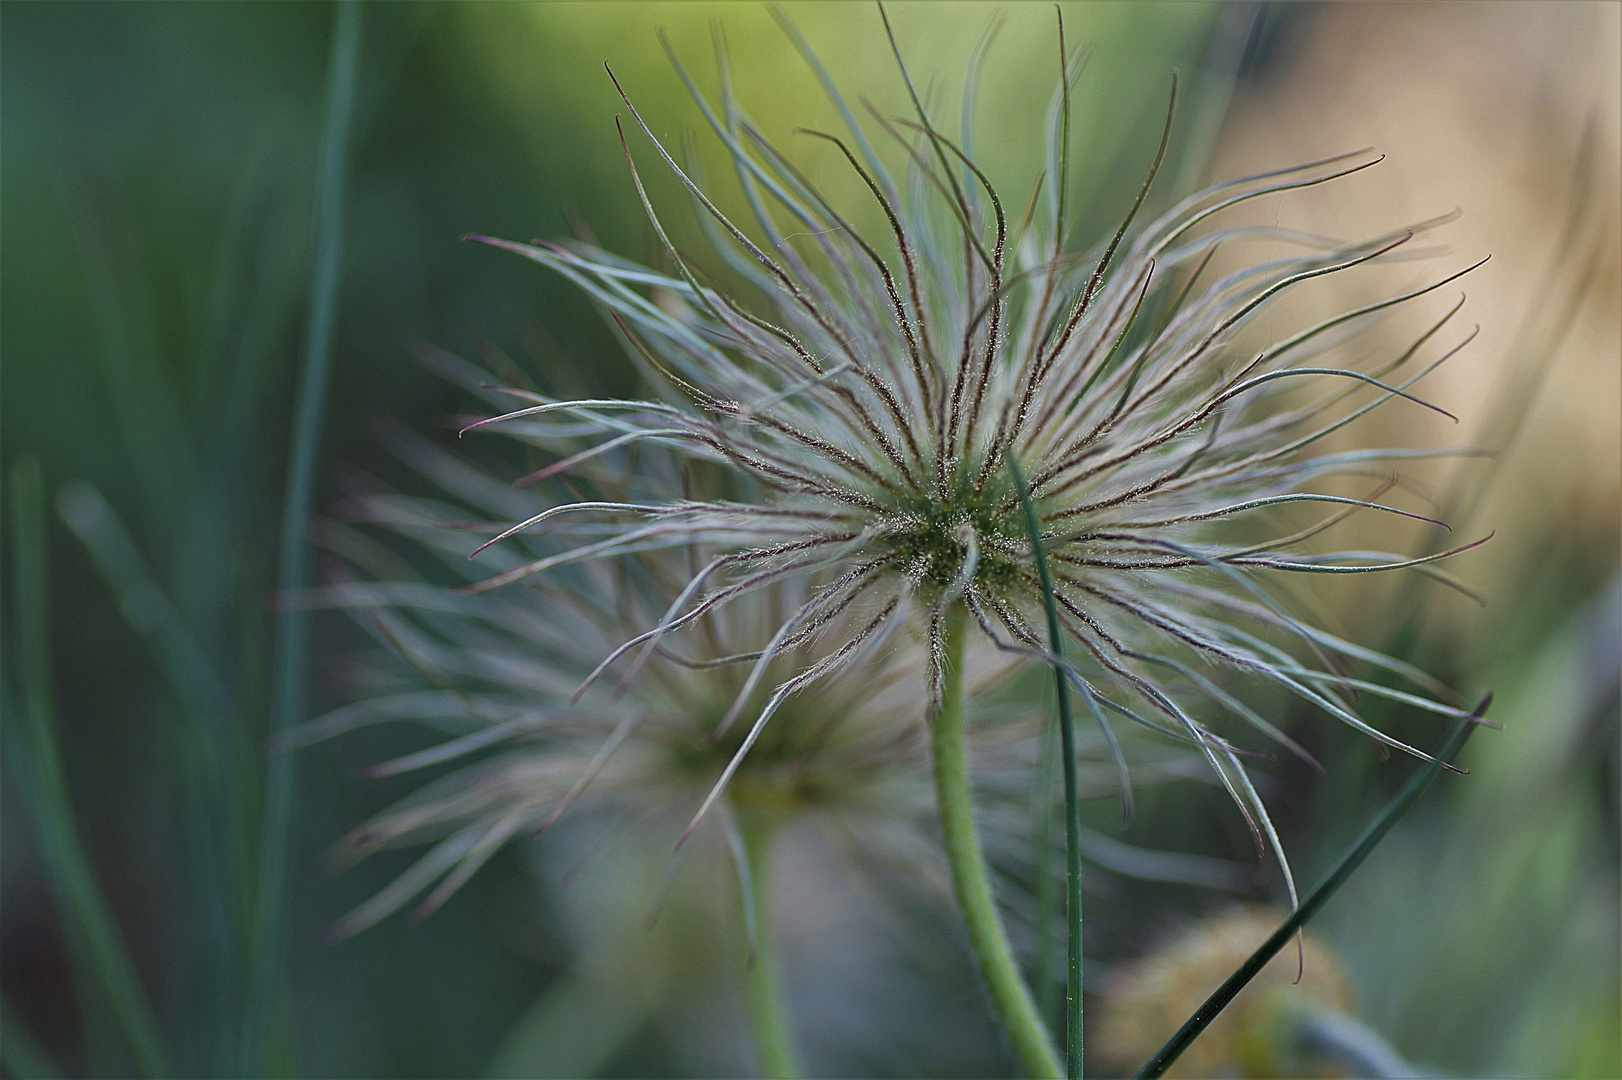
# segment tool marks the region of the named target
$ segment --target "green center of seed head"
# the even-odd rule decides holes
[[[1017,503],[1002,485],[990,485],[976,496],[966,481],[959,483],[946,500],[920,497],[899,505],[896,523],[879,534],[877,542],[891,554],[891,565],[928,594],[964,587],[971,582],[982,590],[1001,595],[1020,588],[1021,568],[1011,553],[1021,550],[1024,534]],[[1003,509],[1013,502],[1013,511]]]

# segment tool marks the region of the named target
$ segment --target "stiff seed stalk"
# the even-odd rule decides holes
[[[966,758],[962,680],[967,612],[956,604],[944,615],[941,703],[930,718],[931,746],[939,817],[954,890],[981,975],[1023,1070],[1030,1077],[1062,1077],[1065,1071],[1020,972],[998,914],[983,850],[975,827]]]
[[[784,997],[771,916],[769,868],[774,830],[769,822],[758,822],[745,826],[744,837],[752,887],[748,902],[752,904],[754,933],[753,954],[745,976],[744,995],[745,1011],[756,1053],[760,1075],[768,1080],[795,1080],[804,1074],[794,1046],[788,1010]]]

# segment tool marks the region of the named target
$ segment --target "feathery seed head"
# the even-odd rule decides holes
[[[720,480],[709,499],[673,485],[636,501],[581,501],[554,506],[507,529],[490,544],[579,515],[602,523],[570,551],[509,566],[479,586],[492,589],[565,564],[688,543],[716,553],[690,576],[671,606],[610,655],[636,670],[635,651],[657,649],[755,592],[798,582],[804,599],[761,637],[723,727],[749,716],[734,770],[784,699],[842,668],[865,643],[905,623],[924,636],[937,695],[945,614],[965,610],[987,640],[1009,653],[1052,658],[1039,626],[1042,597],[1008,459],[1028,478],[1073,659],[1066,662],[1103,728],[1122,719],[1197,748],[1245,814],[1259,845],[1279,845],[1234,744],[1201,718],[1217,706],[1296,753],[1306,753],[1227,688],[1237,676],[1275,685],[1384,744],[1421,754],[1371,727],[1356,710],[1359,691],[1445,715],[1462,715],[1456,696],[1422,672],[1317,628],[1273,594],[1279,578],[1411,569],[1456,585],[1430,564],[1463,548],[1423,555],[1315,550],[1310,543],[1354,511],[1442,524],[1382,499],[1397,483],[1396,462],[1455,449],[1326,449],[1329,437],[1377,407],[1429,408],[1414,386],[1471,338],[1443,342],[1455,305],[1398,356],[1352,357],[1359,330],[1466,273],[1462,270],[1259,345],[1257,313],[1313,279],[1410,256],[1413,238],[1445,217],[1356,242],[1225,222],[1230,207],[1349,176],[1380,160],[1362,151],[1219,184],[1183,199],[1147,225],[1136,224],[1170,140],[1170,115],[1153,164],[1118,229],[1083,256],[1068,249],[1069,92],[1075,66],[1060,37],[1047,166],[1022,217],[1012,216],[973,158],[972,119],[955,139],[933,124],[895,50],[914,115],[871,119],[907,163],[899,182],[797,31],[783,21],[851,128],[847,136],[808,132],[835,145],[882,211],[888,236],[864,238],[752,124],[731,94],[723,51],[720,105],[710,103],[672,54],[711,129],[729,153],[754,217],[750,233],[728,219],[650,131],[616,78],[630,116],[687,190],[719,253],[753,298],[743,299],[709,280],[671,243],[626,146],[631,177],[668,258],[669,272],[642,266],[582,242],[527,245],[477,237],[545,265],[582,287],[611,319],[660,396],[654,401],[564,401],[514,391],[530,404],[470,426],[499,425],[561,455],[544,473],[601,479],[641,444],[658,443]],[[1260,240],[1285,253],[1208,278],[1213,255]],[[772,674],[794,648],[811,639],[838,644],[785,678]],[[1351,676],[1347,660],[1409,685],[1399,690]],[[778,688],[757,708],[754,693],[767,683]]]
[[[945,880],[930,842],[933,802],[925,732],[917,702],[926,669],[924,648],[890,619],[888,635],[865,630],[873,615],[840,614],[821,619],[818,632],[786,637],[762,674],[752,670],[761,647],[805,600],[806,581],[789,577],[747,591],[712,613],[694,633],[659,642],[629,681],[593,679],[606,658],[658,622],[696,555],[684,548],[648,550],[618,563],[563,566],[537,588],[478,590],[442,583],[445,570],[476,584],[484,572],[465,558],[496,516],[545,505],[535,491],[516,491],[406,431],[387,429],[383,438],[399,456],[442,487],[450,501],[400,495],[351,478],[351,495],[321,530],[331,584],[300,595],[299,604],[347,610],[380,646],[351,665],[355,701],[294,730],[277,745],[283,751],[375,724],[409,722],[437,736],[428,746],[369,768],[372,777],[439,771],[442,775],[348,834],[333,853],[345,865],[389,847],[430,846],[396,881],[333,926],[338,938],[356,934],[422,893],[419,918],[443,904],[505,841],[551,828],[571,808],[622,817],[622,828],[679,836],[700,805],[711,805],[725,850],[741,860],[738,833],[751,824],[811,823],[893,871],[904,862],[918,880]],[[975,776],[992,805],[1027,805],[1040,712],[1011,701],[995,717],[976,707]],[[978,700],[1008,672],[1010,659],[983,650],[966,658],[965,690]],[[561,525],[557,534],[532,532],[514,540],[531,558],[567,555],[579,538]],[[1096,737],[1083,747],[1083,782],[1088,792],[1107,794],[1115,777]],[[433,360],[475,387],[485,378],[449,356]],[[1151,779],[1185,775],[1173,747]],[[812,695],[795,695],[791,688],[837,664]],[[424,574],[411,571],[427,553],[440,565]],[[738,717],[770,714],[770,725],[739,724]],[[495,556],[521,566],[524,558],[503,548]]]

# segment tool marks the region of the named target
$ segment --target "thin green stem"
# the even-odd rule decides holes
[[[1058,751],[1049,728],[1044,726],[1041,737],[1041,751],[1034,816],[1036,821],[1033,837],[1033,874],[1037,916],[1038,942],[1032,980],[1035,987],[1040,1014],[1049,1023],[1055,1015],[1059,983],[1053,972],[1054,920],[1056,909],[1055,882],[1051,867],[1053,805],[1058,776]]]
[[[304,586],[307,566],[306,534],[312,501],[329,378],[341,266],[344,194],[361,32],[361,5],[355,0],[346,0],[336,7],[327,90],[325,122],[318,185],[314,267],[311,281],[310,306],[290,451],[279,546],[277,589],[283,595]],[[295,784],[291,755],[275,755],[268,764],[256,917],[253,925],[240,1061],[242,1075],[260,1075],[269,1069],[262,1052],[277,1000],[282,961],[285,899]],[[302,720],[306,705],[307,613],[295,605],[279,614],[276,631],[272,716],[273,734]]]
[[[752,905],[754,934],[753,953],[745,978],[744,993],[746,1014],[757,1054],[761,1077],[771,1080],[796,1080],[803,1072],[795,1049],[778,966],[769,902],[769,867],[773,829],[770,823],[756,821],[745,825],[744,834],[750,889],[746,901]]]
[[[1074,724],[1067,677],[1063,664],[1064,651],[1051,577],[1041,537],[1039,518],[1017,458],[1011,453],[1006,457],[1007,467],[1019,493],[1040,584],[1049,633],[1056,684],[1064,783],[1067,868],[1066,916],[1067,930],[1066,1063],[1070,1080],[1082,1080],[1084,1073],[1083,1039],[1082,910],[1079,801]]]
[[[47,876],[80,975],[100,984],[139,1074],[150,1077],[174,1075],[151,1005],[94,869],[80,841],[57,736],[57,716],[51,661],[43,480],[37,459],[29,455],[12,467],[10,489],[14,572],[11,594],[14,623],[9,629],[21,699],[13,703],[9,692],[4,695],[6,713],[18,713],[23,725],[11,747],[20,745],[23,794]],[[83,986],[80,1001],[94,1000]]]
[[[963,675],[966,611],[955,604],[945,616],[942,703],[929,722],[939,817],[954,889],[982,976],[1024,1071],[1031,1077],[1058,1078],[1065,1072],[1016,962],[998,914],[987,867],[974,821],[965,750]]]

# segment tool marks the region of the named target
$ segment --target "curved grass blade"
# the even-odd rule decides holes
[[[153,573],[128,530],[100,491],[85,482],[70,482],[59,491],[56,503],[63,521],[80,540],[110,591],[120,599],[126,621],[148,648],[166,682],[190,719],[201,720],[231,715],[233,698],[208,656]],[[195,723],[190,732],[209,753],[219,753],[210,732]]]
[[[85,973],[100,982],[139,1075],[150,1077],[175,1076],[163,1044],[154,1013],[93,868],[78,835],[56,735],[57,726],[49,646],[48,593],[43,482],[37,460],[29,456],[12,467],[9,492],[14,566],[11,594],[14,621],[10,639],[21,701],[4,696],[10,748],[23,751],[16,761],[41,857],[46,866],[54,900],[74,950],[81,953]]]
[[[203,1073],[222,1073],[234,1059],[236,1024],[234,1000],[240,992],[241,909],[244,896],[240,872],[243,854],[253,848],[240,842],[242,797],[259,790],[258,765],[238,779],[238,760],[254,760],[245,725],[234,723],[237,699],[169,591],[154,576],[146,558],[116,512],[95,487],[78,480],[62,486],[55,501],[60,518],[79,539],[112,595],[117,597],[125,622],[144,642],[177,705],[169,731],[181,802],[180,847],[189,866],[175,878],[185,886],[191,944],[197,957],[184,1011],[193,1030],[207,1032],[208,1043],[183,1067]],[[206,544],[188,545],[183,563],[196,580],[219,580]],[[199,511],[197,530],[217,529],[218,522]]]
[[[1185,1024],[1136,1075],[1138,1080],[1161,1077],[1217,1016],[1306,923],[1332,897],[1392,827],[1414,805],[1441,769],[1441,763],[1455,756],[1492,701],[1488,693],[1469,716],[1460,719],[1432,759],[1421,764],[1401,790],[1342,857],[1333,870],[1263,944],[1201,1005]]]
[[[1042,592],[1055,670],[1064,780],[1067,869],[1067,952],[1066,1043],[1068,1073],[1071,1080],[1080,1080],[1083,1075],[1082,980],[1082,920],[1080,828],[1074,725],[1063,658],[1063,643],[1050,574],[1040,534],[1040,522],[1020,465],[1012,452],[1006,456],[1007,467],[1020,498]]]
[[[8,1001],[0,999],[0,1066],[15,1077],[37,1078],[37,1080],[55,1080],[63,1075],[42,1045],[37,1041]]]
[[[361,8],[357,0],[347,0],[336,8],[326,100],[326,112],[318,187],[315,264],[312,275],[309,312],[279,540],[278,593],[286,596],[305,584],[307,557],[305,538],[313,493],[329,377],[341,265],[344,192],[361,32]],[[252,932],[240,1059],[242,1075],[259,1075],[264,1071],[263,1048],[276,1001],[281,961],[286,884],[295,778],[292,755],[276,755],[268,761],[256,916]],[[305,664],[308,613],[293,607],[279,614],[276,635],[272,737],[302,721],[306,703]]]

